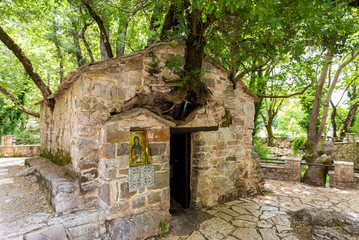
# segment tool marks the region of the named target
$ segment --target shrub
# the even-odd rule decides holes
[[[253,144],[254,150],[257,154],[259,158],[268,158],[272,157],[272,155],[269,148],[266,146],[266,142],[264,140],[260,140],[258,137],[254,137],[253,140]]]
[[[307,142],[307,138],[304,136],[300,136],[302,137],[297,137],[293,139],[292,146],[293,151],[295,151],[304,150]]]

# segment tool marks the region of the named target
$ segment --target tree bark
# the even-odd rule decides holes
[[[79,41],[79,36],[77,32],[76,26],[74,20],[72,23],[73,28],[71,33],[73,38],[74,46],[74,47],[71,52],[75,55],[77,61],[78,67],[80,67],[86,64],[86,61],[82,54],[82,53]]]
[[[355,116],[356,112],[357,111],[359,106],[359,102],[358,102],[351,106],[351,107],[345,120],[341,130],[340,133],[340,137],[341,139],[345,137]]]
[[[119,57],[124,55],[125,49],[126,38],[127,34],[128,22],[126,21],[125,23],[121,23],[121,21],[120,21],[117,35],[116,46],[116,57]]]
[[[323,106],[323,110],[321,122],[317,133],[315,138],[319,140],[324,130],[326,124],[326,120],[328,115],[329,108],[329,104],[332,94],[333,93],[339,78],[339,76],[342,70],[350,63],[359,55],[359,51],[357,52],[355,52],[350,58],[345,61],[341,63],[336,71],[333,81],[330,86],[329,90],[324,101]]]
[[[43,96],[44,101],[46,105],[53,109],[55,104],[55,100],[53,99],[48,99],[48,98],[52,93],[49,87],[45,85],[41,78],[35,71],[33,68],[31,61],[27,58],[25,54],[22,50],[12,39],[3,29],[0,25],[0,40],[6,45],[8,49],[12,51],[22,64],[28,74],[35,84],[40,90]]]
[[[80,36],[85,46],[90,58],[91,62],[94,62],[94,59],[92,51],[88,42],[85,36],[85,33],[87,29],[87,27],[91,25],[93,23],[88,23],[90,24],[85,24],[81,31],[81,32]]]
[[[168,33],[172,32],[172,34],[176,32],[175,26],[179,25],[178,24],[178,19],[176,15],[177,8],[176,7],[174,4],[171,4],[166,14],[164,22],[162,26],[160,37],[161,41],[164,41],[170,38],[171,37]]]
[[[331,104],[333,109],[332,112],[331,117],[331,121],[333,129],[333,138],[337,139],[337,137],[338,137],[336,132],[337,130],[337,125],[335,120],[336,118],[337,108],[338,107],[334,105],[332,101],[330,101]]]
[[[99,28],[100,32],[100,39],[102,39],[108,58],[113,58],[112,50],[111,47],[106,29],[105,29],[103,21],[99,15],[93,10],[88,2],[84,0],[82,0],[82,2],[88,10],[91,16],[96,22]]]
[[[15,97],[9,92],[4,88],[0,86],[0,92],[2,93],[9,99],[14,103],[16,109],[20,111],[25,113],[26,114],[36,117],[36,118],[40,118],[40,114],[37,112],[27,108],[20,103],[16,97]]]
[[[310,118],[309,128],[307,140],[308,146],[308,151],[310,151],[310,155],[313,155],[313,151],[316,152],[317,150],[317,145],[319,141],[320,135],[319,138],[316,129],[316,124],[319,114],[323,89],[327,75],[331,60],[333,59],[333,55],[331,51],[332,50],[329,50],[325,58],[325,64],[323,67],[320,75],[316,85],[316,92],[315,99],[314,99],[312,112]],[[316,154],[312,157],[310,157],[306,160],[312,162],[316,159],[315,158]]]

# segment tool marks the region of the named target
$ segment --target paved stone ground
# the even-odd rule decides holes
[[[241,239],[250,240],[268,240],[277,239],[284,240],[307,239],[292,228],[289,218],[289,212],[299,210],[307,206],[345,212],[359,213],[359,191],[312,187],[298,183],[267,180],[267,188],[272,190],[265,195],[254,198],[239,199],[225,204],[219,205],[207,210],[208,218],[204,218],[195,231],[189,235],[177,236],[172,232],[162,240],[235,240]],[[24,169],[24,158],[0,158],[0,239],[23,239],[22,235],[43,227],[56,215],[46,200],[42,191],[33,176],[14,178],[13,175]]]
[[[323,208],[327,210],[333,210],[343,212],[359,213],[359,190],[349,190],[313,187],[298,183],[266,180],[266,184],[267,188],[272,190],[268,194],[251,199],[241,199],[217,206],[205,211],[213,217],[199,224],[198,230],[187,236],[177,236],[172,233],[163,239],[166,240],[217,240],[221,239],[226,240],[235,240],[239,239],[248,240],[278,240],[297,240],[295,239],[303,240],[308,239],[306,235],[298,234],[298,229],[292,229],[289,215],[290,211],[295,211],[307,207]]]
[[[54,214],[43,193],[36,181],[36,177],[31,176],[15,178],[13,175],[26,168],[24,165],[24,158],[0,158],[0,239],[10,239],[12,240],[23,239],[23,234],[27,233],[46,226],[47,222]]]

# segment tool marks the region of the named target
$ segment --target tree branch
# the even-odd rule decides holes
[[[16,97],[15,97],[9,92],[4,88],[0,86],[0,92],[2,93],[9,99],[14,103],[16,109],[23,112],[27,114],[35,117],[40,118],[40,114],[39,113],[27,108],[20,103]]]
[[[82,1],[82,2],[88,10],[91,16],[96,22],[99,28],[101,37],[103,39],[106,51],[109,58],[113,58],[112,50],[111,47],[108,36],[107,36],[105,27],[104,26],[103,21],[99,15],[94,11],[87,1],[83,0]]]
[[[289,95],[271,95],[259,94],[255,94],[259,97],[266,98],[289,98],[297,95],[301,95],[305,93],[304,92],[312,85],[310,84],[308,85],[300,92],[293,93]]]
[[[48,99],[48,98],[52,93],[49,87],[45,85],[45,84],[41,78],[35,71],[33,68],[31,61],[30,61],[22,50],[13,40],[4,30],[0,25],[0,39],[6,46],[9,50],[11,50],[21,63],[28,74],[36,85],[40,90],[43,96],[44,101],[46,105],[47,105],[52,109],[53,109],[55,102],[53,99]]]

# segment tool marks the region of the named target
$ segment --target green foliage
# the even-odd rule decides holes
[[[150,64],[148,65],[151,67],[148,71],[148,73],[152,76],[156,75],[154,74],[159,74],[161,71],[159,66],[159,62],[156,55],[152,52],[150,52],[149,55],[150,56],[152,60]]]
[[[233,116],[230,112],[229,109],[226,108],[225,111],[224,116],[222,118],[222,122],[220,126],[221,127],[230,127],[228,126],[232,125],[233,120]]]
[[[166,61],[165,66],[168,69],[173,73],[176,74],[180,74],[182,72],[182,68],[184,64],[184,61],[181,59],[177,57],[172,58],[174,59],[170,59]]]
[[[253,144],[254,150],[257,154],[259,158],[268,158],[273,157],[271,153],[269,148],[267,146],[265,140],[263,140],[257,137],[254,137],[253,140]]]
[[[156,237],[161,238],[166,236],[167,229],[167,225],[166,222],[162,221],[161,221],[159,226],[160,226],[161,231],[158,235],[158,236]]]
[[[304,136],[300,136],[302,137],[297,137],[293,139],[292,146],[292,148],[294,151],[303,150],[306,148],[307,138]]]

